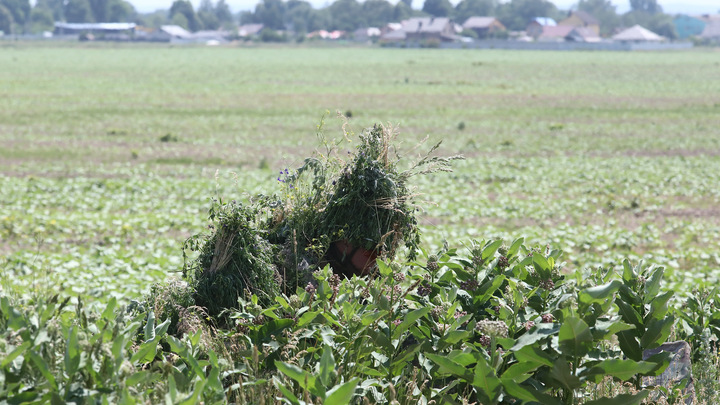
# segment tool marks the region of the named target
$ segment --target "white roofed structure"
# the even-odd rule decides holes
[[[636,25],[613,36],[612,39],[616,41],[625,42],[661,42],[665,40],[665,38],[639,25]]]

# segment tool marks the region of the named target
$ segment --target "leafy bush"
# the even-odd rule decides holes
[[[276,252],[275,248],[261,236],[256,221],[258,210],[234,201],[224,203],[220,200],[215,200],[209,212],[212,233],[208,235],[199,234],[189,239],[184,246],[199,253],[198,259],[185,268],[185,273],[195,290],[194,294],[195,304],[207,310],[209,315],[218,316],[227,308],[236,307],[239,298],[245,295],[257,295],[263,303],[270,303],[279,292],[279,275],[273,263],[273,258]]]
[[[666,356],[635,360],[613,342],[635,327],[623,321],[618,311],[623,283],[610,271],[599,271],[586,281],[569,279],[561,273],[561,252],[529,249],[518,239],[508,248],[499,241],[475,243],[467,257],[452,249],[427,256],[425,263],[379,263],[379,278],[342,280],[328,267],[313,273],[316,284],[297,291],[297,295],[278,297],[275,305],[261,308],[249,303],[232,315],[249,348],[257,344],[270,349],[261,354],[254,378],[265,379],[269,375],[287,403],[323,400],[338,392],[348,392],[347,401],[367,397],[371,403],[386,403],[403,397],[406,403],[460,403],[464,402],[493,403],[533,402],[547,404],[574,403],[605,403],[591,387],[608,377],[634,384],[644,375],[657,375],[667,364]],[[617,397],[626,403],[638,403],[650,393],[639,385]],[[649,267],[656,281],[661,279],[662,269]],[[669,319],[656,314],[664,323]]]
[[[117,307],[117,301],[113,297],[101,311],[87,310],[80,302],[72,308],[69,297],[61,301],[57,295],[46,298],[16,301],[0,296],[0,395],[0,402],[32,404],[63,403],[133,403],[138,400],[147,403],[159,403],[169,399],[173,402],[185,400],[189,403],[225,403],[225,397],[220,376],[229,364],[209,352],[204,360],[199,358],[197,349],[200,333],[182,340],[167,335],[169,320],[156,325],[154,312],[136,312]],[[137,340],[143,323],[142,341]]]

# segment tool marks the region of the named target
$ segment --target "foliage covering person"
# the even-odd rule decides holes
[[[347,157],[339,156],[340,146],[351,141],[354,134],[347,132],[345,122],[342,139],[329,143],[319,131],[324,150],[307,159],[294,173],[287,169],[281,172],[277,180],[283,184],[282,196],[260,196],[247,206],[240,203],[216,201],[210,211],[211,234],[197,235],[186,242],[186,246],[199,252],[199,257],[185,269],[196,290],[196,303],[215,316],[227,308],[235,307],[240,296],[255,294],[263,303],[272,302],[280,290],[290,293],[310,282],[312,271],[328,264],[347,277],[357,274],[367,274],[374,267],[375,257],[392,258],[400,246],[405,245],[411,258],[419,248],[419,231],[415,214],[417,207],[410,201],[414,195],[408,185],[408,179],[414,175],[450,170],[450,162],[458,157],[444,158],[430,157],[439,144],[405,170],[399,170],[400,157],[393,145],[398,133],[392,126],[376,125],[358,134],[355,152],[347,151]]]

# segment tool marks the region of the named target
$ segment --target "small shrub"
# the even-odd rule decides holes
[[[169,142],[178,142],[178,137],[170,133],[168,133],[159,138],[160,142],[166,143]]]
[[[463,131],[466,127],[466,125],[464,121],[462,121],[458,123],[457,128],[458,130]]]
[[[273,30],[269,28],[264,28],[260,33],[260,40],[263,42],[286,42],[287,38],[284,33],[281,33],[277,31]]]
[[[263,170],[269,170],[270,168],[268,161],[266,157],[262,157],[258,165],[258,169]]]
[[[406,182],[414,175],[450,170],[450,161],[460,157],[440,158],[429,156],[439,145],[435,145],[427,154],[404,170],[399,167],[400,158],[393,146],[398,132],[390,126],[377,125],[364,131],[358,136],[356,150],[348,153],[347,158],[338,154],[339,145],[353,134],[345,132],[342,141],[330,142],[321,137],[326,150],[306,160],[304,165],[294,172],[285,171],[278,179],[292,198],[273,202],[269,228],[273,242],[283,245],[284,258],[279,265],[291,292],[307,280],[307,269],[331,262],[337,267],[347,265],[357,248],[366,249],[368,260],[373,261],[373,255],[386,258],[393,257],[401,245],[407,247],[409,256],[413,258],[419,247],[419,232],[415,215],[416,207],[412,200],[415,195]],[[343,273],[349,276],[364,270],[358,268],[356,259]],[[348,245],[348,250],[337,247],[330,251],[333,245],[341,242]]]
[[[168,334],[181,336],[190,330],[179,330],[178,327],[182,320],[187,323],[192,321],[188,315],[189,309],[195,306],[194,289],[190,284],[184,281],[172,279],[165,283],[153,285],[145,300],[146,305],[149,309],[153,310],[157,318],[162,320],[169,319],[171,323],[168,329]]]
[[[128,131],[121,129],[113,128],[106,130],[107,135],[112,136],[123,136],[128,135]]]
[[[429,39],[427,39],[422,41],[420,45],[423,48],[439,48],[441,43],[441,41],[437,39],[433,38]]]
[[[226,309],[237,307],[238,299],[246,295],[257,295],[263,303],[267,304],[273,301],[279,290],[280,279],[272,260],[276,252],[274,247],[261,236],[256,220],[258,213],[256,208],[232,201],[228,203],[214,201],[209,214],[211,233],[207,235],[199,234],[187,240],[184,247],[200,252],[198,258],[185,268],[185,273],[195,288],[194,296],[195,304],[206,309],[209,315],[217,317]]]

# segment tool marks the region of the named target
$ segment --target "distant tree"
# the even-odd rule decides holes
[[[249,11],[241,11],[238,15],[238,20],[241,25],[245,24],[249,24],[258,22],[253,12]]]
[[[263,24],[267,28],[275,30],[284,30],[285,28],[284,20],[285,8],[285,3],[281,0],[264,0],[256,5],[254,16],[254,22]]]
[[[0,4],[0,30],[5,34],[9,34],[13,33],[13,26],[14,22],[12,14],[4,5]]]
[[[168,14],[167,10],[157,10],[157,11],[140,15],[139,14],[134,18],[138,24],[143,26],[155,28],[159,28],[163,25],[168,24]]]
[[[214,12],[216,17],[222,26],[223,25],[233,23],[233,16],[228,5],[225,0],[219,0],[215,6]]]
[[[211,0],[202,0],[199,7],[197,11],[197,15],[202,24],[203,28],[213,30],[220,28],[220,22],[217,17],[215,12],[215,8]]]
[[[73,23],[80,23],[93,22],[92,11],[88,0],[68,0],[65,6],[64,15],[67,21]]]
[[[642,11],[630,11],[622,16],[622,24],[627,27],[635,25],[640,25],[649,30],[669,39],[677,39],[677,34],[672,20],[672,16],[660,13],[654,14]]]
[[[510,30],[524,30],[531,21],[538,17],[548,17],[556,19],[561,16],[556,6],[552,3],[546,0],[512,0],[507,3],[501,3],[497,9],[497,15],[499,20]]]
[[[580,0],[577,5],[577,9],[588,13],[595,17],[599,21],[600,29],[600,35],[604,36],[608,36],[613,34],[621,22],[619,17],[616,12],[616,6],[609,0]]]
[[[109,0],[108,4],[107,17],[107,22],[129,22],[137,18],[137,13],[135,9],[132,4],[127,1],[123,0]]]
[[[329,26],[329,22],[328,13],[321,14],[321,11],[314,9],[310,3],[304,0],[290,0],[286,2],[285,25],[287,29],[294,32],[299,36],[303,36],[307,33],[326,28]]]
[[[182,14],[187,21],[187,29],[194,32],[202,29],[201,23],[190,1],[186,0],[175,0],[172,4],[169,12],[169,16],[172,21],[177,14]]]
[[[395,6],[393,12],[393,21],[398,22],[410,18],[413,14],[414,11],[408,3],[404,1],[399,1]]]
[[[659,13],[661,14],[655,14],[648,25],[648,29],[656,33],[669,39],[674,40],[678,38],[678,36],[672,16],[665,14]]]
[[[455,8],[454,17],[459,23],[463,23],[469,18],[475,16],[491,16],[495,15],[495,10],[497,6],[496,0],[461,0]]]
[[[657,0],[630,0],[630,7],[631,11],[638,11],[645,12],[651,14],[658,14],[663,12],[662,8],[657,2]]]
[[[331,19],[330,29],[346,31],[353,31],[359,28],[368,26],[364,18],[362,7],[356,0],[337,0],[328,7],[332,20]]]
[[[328,7],[317,10],[315,9],[309,14],[309,18],[307,24],[307,32],[311,32],[323,29],[329,29],[331,25],[332,20],[332,16]]]
[[[264,42],[286,42],[288,37],[274,30],[268,28],[264,28],[260,33],[260,40]]]
[[[32,8],[30,4],[29,0],[0,0],[0,6],[2,6],[11,14],[13,22],[16,26],[23,27],[29,19],[30,13]]]
[[[52,31],[54,28],[54,22],[53,13],[51,9],[45,6],[38,7],[37,4],[32,10],[30,16],[30,24],[31,26],[30,31],[33,32]]]
[[[108,0],[88,0],[90,5],[91,10],[93,17],[96,22],[108,22],[107,16],[108,12]]]
[[[189,23],[187,19],[184,14],[180,13],[177,13],[172,17],[171,22],[174,26],[175,25],[179,26],[187,30],[189,30]]]
[[[362,4],[362,11],[364,19],[369,27],[381,27],[394,20],[394,6],[386,0],[365,0]]]
[[[65,20],[64,15],[65,0],[37,0],[34,8],[49,8],[52,12],[54,21],[61,21]]]
[[[423,6],[421,10],[433,16],[438,17],[448,17],[452,15],[454,11],[453,7],[449,0],[425,0]]]

